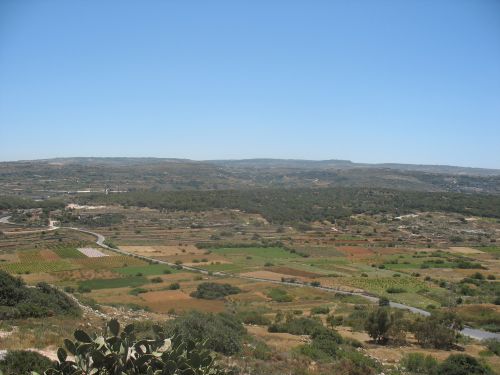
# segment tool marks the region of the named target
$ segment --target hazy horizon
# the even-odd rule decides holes
[[[492,168],[477,166],[470,166],[446,164],[434,164],[412,163],[401,163],[396,161],[390,162],[368,162],[357,160],[331,158],[327,159],[311,159],[289,158],[256,157],[246,158],[205,159],[182,158],[178,157],[146,156],[119,156],[116,155],[112,156],[65,156],[31,159],[0,160],[0,163],[5,163],[46,161],[62,159],[148,159],[171,160],[190,161],[194,162],[239,161],[288,161],[311,162],[347,162],[359,165],[395,165],[399,164],[403,165],[422,166],[449,167],[480,169],[485,169],[500,170],[500,168]]]
[[[43,159],[79,155],[138,157],[147,155],[198,160],[263,158],[320,160],[339,159],[367,163],[394,163],[456,166],[500,169],[500,2],[494,0],[422,2],[377,1],[343,2],[260,1],[245,3],[225,1],[203,2],[66,1],[52,0],[41,2],[4,0],[0,5],[0,161]]]

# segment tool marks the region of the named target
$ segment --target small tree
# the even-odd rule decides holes
[[[429,317],[418,319],[413,325],[411,329],[414,333],[415,337],[420,344],[425,347],[444,348],[449,348],[457,341],[457,332],[463,328],[463,325],[454,313],[445,313],[443,314],[436,314]]]
[[[388,338],[387,334],[391,325],[391,321],[389,312],[387,308],[378,308],[370,313],[367,318],[365,322],[365,329],[371,338],[373,338],[376,343],[385,343]]]
[[[378,303],[380,307],[385,307],[390,305],[390,302],[388,298],[386,297],[380,297]]]

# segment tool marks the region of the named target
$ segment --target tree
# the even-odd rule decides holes
[[[451,355],[439,366],[437,371],[437,375],[492,375],[493,373],[489,368],[485,366],[480,363],[474,358],[468,355],[464,354],[454,354],[456,355]]]
[[[379,300],[379,306],[382,307],[389,306],[390,304],[390,302],[388,298],[386,297],[380,297]]]
[[[96,336],[92,337],[81,329],[74,332],[75,342],[68,339],[64,340],[65,348],[59,348],[57,352],[58,360],[52,367],[44,372],[45,375],[65,375],[88,374],[103,375],[114,374],[129,375],[152,374],[156,373],[178,375],[221,375],[227,373],[215,364],[214,359],[208,350],[203,347],[203,343],[189,340],[183,340],[179,335],[168,339],[161,328],[157,326],[154,327],[155,335],[153,339],[136,340],[134,333],[134,325],[127,325],[120,333],[120,326],[117,320],[110,320],[107,326],[110,335]],[[74,356],[74,360],[68,358],[68,352]]]
[[[384,343],[389,339],[387,334],[391,325],[391,321],[389,312],[387,308],[382,307],[377,309],[373,311],[369,314],[365,323],[365,329],[371,338],[372,338],[378,343]]]
[[[449,348],[457,341],[457,332],[463,328],[463,325],[461,321],[456,315],[451,312],[438,313],[426,318],[421,318],[414,322],[411,329],[420,345],[427,347],[442,348]]]

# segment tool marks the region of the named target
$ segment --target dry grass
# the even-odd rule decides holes
[[[484,252],[473,248],[467,247],[451,247],[447,250],[450,251],[451,253],[464,254],[483,254]]]
[[[148,306],[152,311],[164,313],[171,311],[187,311],[195,309],[204,311],[215,312],[221,312],[225,310],[224,301],[218,300],[212,300],[212,301],[197,299],[191,297],[186,293],[180,290],[157,291],[145,293],[140,295],[140,299],[144,301],[144,305]]]

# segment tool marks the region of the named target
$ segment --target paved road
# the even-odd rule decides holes
[[[287,282],[247,276],[222,272],[214,272],[213,275],[218,276],[224,276],[250,280],[291,286],[298,287],[309,287],[327,291],[339,294],[348,295],[359,296],[375,303],[379,302],[379,298],[366,293],[356,292],[350,292],[323,286],[312,286],[307,284]],[[173,263],[139,255],[111,247],[105,244],[105,237],[101,234],[85,229],[70,227],[61,227],[61,229],[69,229],[92,235],[97,237],[96,244],[111,251],[124,255],[137,257],[146,261],[151,261],[171,266],[180,267]],[[478,340],[493,339],[500,340],[500,334],[478,329],[467,327],[460,332],[464,335]],[[395,302],[390,302],[391,307],[410,311],[423,316],[431,316],[430,312],[410,306]],[[180,265],[183,269],[204,274],[209,274],[209,271],[202,268]],[[8,223],[8,217],[0,219],[0,222]],[[56,228],[51,221],[51,229]]]

